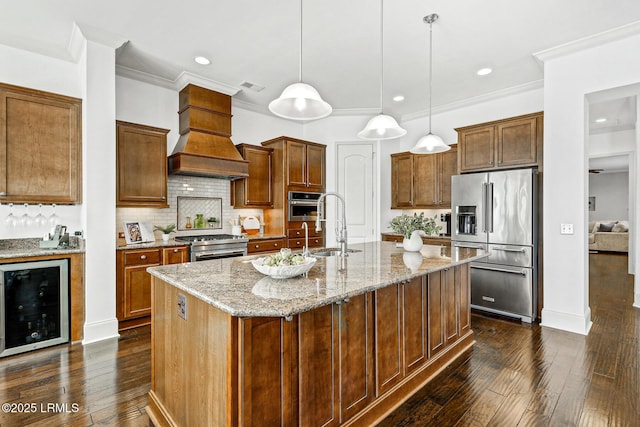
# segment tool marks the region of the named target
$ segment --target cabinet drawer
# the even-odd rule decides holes
[[[289,239],[304,238],[305,234],[305,232],[303,228],[297,228],[291,229],[292,228],[288,229],[287,236]],[[308,230],[308,234],[309,238],[314,237],[322,237],[322,231],[318,232],[315,229],[313,225],[310,225]]]
[[[288,239],[288,247],[292,249],[301,249],[305,246],[305,241],[304,236],[303,238],[293,239]],[[324,247],[324,241],[322,237],[309,237],[309,248],[320,247]]]
[[[250,241],[248,244],[248,254],[256,253],[274,251],[278,251],[285,246],[285,239],[269,239],[265,240]]]
[[[125,266],[147,265],[152,264],[161,264],[161,250],[159,249],[154,250],[127,251],[124,256],[124,262]]]

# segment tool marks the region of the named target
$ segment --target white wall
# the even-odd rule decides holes
[[[594,134],[589,136],[589,140],[588,147],[589,157],[600,157],[610,155],[622,154],[635,151],[635,130],[626,130],[622,131]]]
[[[544,179],[544,294],[542,325],[587,334],[592,322],[588,303],[587,211],[584,207],[587,199],[588,180],[587,117],[588,106],[585,100],[587,94],[636,83],[640,80],[640,57],[629,53],[640,50],[640,36],[636,35],[576,52],[554,51],[539,56],[544,60],[545,83],[544,94],[545,128]],[[575,233],[571,235],[560,235],[560,225],[564,223],[574,224]]]
[[[629,172],[619,172],[617,173],[611,173],[589,174],[589,197],[596,197],[595,211],[589,211],[589,221],[604,220],[623,220],[627,221],[629,218]]]

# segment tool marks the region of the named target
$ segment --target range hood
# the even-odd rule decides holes
[[[209,177],[223,179],[234,180],[248,177],[248,162],[242,158],[231,139],[231,97],[214,91],[189,84],[179,92],[179,127],[180,137],[173,152],[168,159],[169,174],[174,174]]]

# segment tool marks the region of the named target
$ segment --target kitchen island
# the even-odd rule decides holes
[[[391,242],[373,242],[350,246],[357,251],[345,258],[333,257],[319,258],[306,277],[276,280],[258,273],[249,262],[256,257],[241,257],[148,268],[152,276],[152,382],[147,412],[155,426],[296,425],[371,425],[403,402],[473,344],[470,317],[469,263],[487,255],[477,249],[425,246],[420,253],[406,252]]]

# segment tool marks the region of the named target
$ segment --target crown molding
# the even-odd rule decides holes
[[[579,39],[554,47],[548,49],[533,53],[533,56],[539,61],[543,63],[547,61],[585,50],[640,34],[640,21],[636,21],[629,24]]]
[[[250,111],[258,113],[267,115],[271,115],[270,111],[268,110],[267,106],[260,105],[235,98],[232,98],[232,106],[240,108],[244,110]]]
[[[544,80],[541,79],[520,85],[496,91],[459,101],[446,104],[432,108],[432,114],[437,114],[462,108],[517,94],[540,89],[544,87]],[[400,122],[404,122],[430,116],[428,110],[425,110],[402,115]]]
[[[169,79],[120,65],[116,65],[116,75],[128,78],[172,90],[180,91],[189,84],[193,84],[205,88],[232,96],[239,92],[241,89],[199,76],[189,72],[183,72],[174,80]]]

